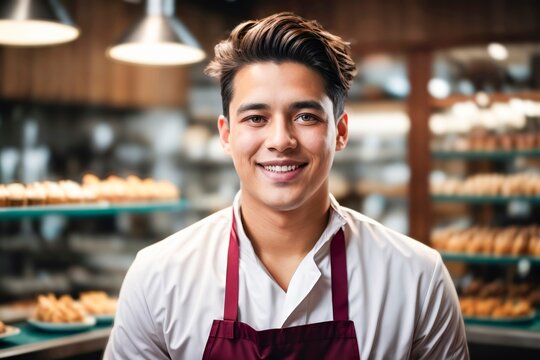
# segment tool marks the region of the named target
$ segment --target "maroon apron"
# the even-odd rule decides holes
[[[234,213],[229,243],[225,290],[224,320],[214,320],[202,359],[233,359],[237,360],[260,359],[360,359],[358,344],[353,321],[348,320],[348,292],[345,241],[343,230],[339,230],[331,241],[331,276],[333,315],[334,320],[312,324],[283,328],[257,331],[247,324],[237,321],[238,309],[239,274],[239,245],[237,235]]]

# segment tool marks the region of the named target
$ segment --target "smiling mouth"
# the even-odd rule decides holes
[[[283,166],[275,165],[269,165],[267,166],[263,166],[263,168],[267,171],[273,172],[276,173],[284,173],[294,171],[300,168],[305,165],[281,165]]]

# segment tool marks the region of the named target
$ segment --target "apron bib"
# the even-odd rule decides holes
[[[238,313],[239,267],[239,244],[237,235],[235,217],[233,213],[228,252],[225,292],[224,320],[214,320],[202,359],[232,359],[236,360],[271,359],[360,359],[358,344],[353,321],[348,320],[348,292],[345,241],[343,229],[339,230],[331,241],[331,281],[332,291],[333,321],[329,321],[292,327],[257,331],[247,324],[237,321]]]

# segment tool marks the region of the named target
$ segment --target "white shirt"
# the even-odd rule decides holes
[[[239,320],[258,330],[293,326],[333,320],[331,295],[329,246],[331,237],[343,226],[346,241],[350,320],[354,321],[361,359],[469,359],[463,322],[454,286],[438,252],[414,240],[393,231],[357,212],[340,206],[330,194],[332,211],[328,225],[319,239],[297,268],[285,293],[275,282],[257,257],[241,223],[239,193],[234,202],[240,248],[239,303]],[[128,272],[121,289],[115,322],[105,353],[105,359],[201,359],[213,319],[223,319],[225,277],[228,245],[232,218],[231,208],[226,208],[139,252]]]

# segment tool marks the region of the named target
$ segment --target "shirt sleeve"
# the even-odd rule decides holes
[[[414,336],[414,340],[411,355],[411,359],[469,359],[465,329],[457,295],[453,282],[439,254],[438,256],[431,281],[422,305]]]
[[[107,360],[111,359],[169,359],[164,341],[160,336],[148,306],[145,294],[144,284],[149,282],[148,274],[145,274],[144,267],[136,259],[129,269],[123,282],[118,301],[117,311],[114,322],[114,325],[110,335],[103,359]]]

